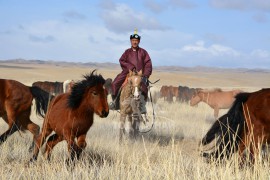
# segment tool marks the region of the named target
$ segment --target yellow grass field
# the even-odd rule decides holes
[[[170,104],[163,101],[163,99],[159,99],[155,105],[155,109],[157,117],[154,129],[149,133],[143,135],[142,139],[135,142],[127,140],[122,144],[119,144],[119,115],[116,111],[111,111],[108,117],[104,119],[95,116],[94,124],[89,131],[87,137],[87,146],[80,159],[72,170],[66,166],[65,160],[68,156],[66,141],[59,143],[52,152],[52,160],[49,162],[40,154],[37,162],[27,166],[26,165],[32,154],[27,151],[33,138],[29,132],[17,132],[13,135],[4,143],[0,147],[0,175],[1,179],[124,179],[216,179],[220,180],[235,179],[270,179],[270,162],[269,158],[264,159],[255,163],[254,166],[246,166],[239,168],[238,164],[239,160],[237,154],[232,159],[222,163],[211,162],[207,163],[200,155],[200,149],[199,142],[214,121],[213,114],[213,110],[205,104],[201,104],[197,107],[191,107],[187,104],[177,102]],[[161,79],[158,83],[154,85],[152,91],[158,91],[162,85],[174,85],[172,86],[185,85],[191,87],[213,88],[218,87],[225,89],[240,89],[251,92],[261,89],[263,87],[269,87],[270,78],[269,73],[252,72],[248,73],[238,72],[175,72],[155,71],[149,80],[153,81]],[[31,85],[35,81],[63,81],[67,79],[73,79],[78,80],[82,79],[82,75],[91,72],[94,68],[78,66],[58,66],[51,64],[6,64],[6,66],[0,66],[0,77],[6,79],[13,79],[21,82],[27,85]],[[101,68],[96,71],[101,74],[106,78],[113,78],[121,71],[118,69]],[[42,125],[43,119],[37,117],[33,111],[31,118],[37,124]],[[8,127],[2,119],[0,122],[0,133],[3,133]],[[150,104],[147,104],[148,113],[151,115],[152,110]],[[222,110],[220,115],[226,113],[226,110]]]

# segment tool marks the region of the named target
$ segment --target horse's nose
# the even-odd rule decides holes
[[[140,100],[140,96],[138,95],[139,96],[134,96],[135,101],[136,100]]]
[[[102,117],[107,117],[109,113],[109,111],[103,110],[102,111]]]

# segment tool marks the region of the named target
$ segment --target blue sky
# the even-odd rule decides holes
[[[138,28],[138,32],[142,37],[140,46],[148,51],[154,65],[202,66],[225,67],[233,68],[237,67],[250,68],[270,68],[270,0],[264,0],[148,0],[127,1],[115,0],[46,0],[41,1],[33,0],[0,0],[0,60],[20,58],[30,59],[82,62],[111,62],[118,63],[119,58],[126,48],[130,48],[129,35],[133,33],[134,28]]]

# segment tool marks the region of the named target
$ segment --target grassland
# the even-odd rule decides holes
[[[119,144],[119,113],[111,111],[108,118],[102,119],[96,116],[94,124],[88,133],[87,138],[87,147],[82,155],[82,159],[77,162],[73,170],[65,166],[65,160],[68,156],[67,147],[66,143],[62,142],[57,145],[53,151],[51,162],[46,161],[41,154],[37,162],[26,167],[26,164],[30,158],[31,153],[27,152],[33,138],[29,132],[23,133],[16,133],[0,146],[0,169],[1,179],[217,179],[221,180],[226,179],[269,179],[270,175],[269,169],[270,161],[267,157],[261,161],[256,162],[253,166],[249,166],[239,167],[239,161],[237,153],[232,159],[222,163],[214,162],[207,163],[200,155],[200,151],[199,141],[214,121],[213,112],[207,105],[201,104],[197,107],[191,107],[187,104],[181,103],[173,103],[169,104],[160,99],[155,103],[155,108],[157,117],[154,129],[149,133],[143,135],[141,139],[135,142],[127,140],[122,144]],[[228,72],[216,73],[211,72],[207,73],[194,72],[190,73],[172,72],[155,72],[151,78],[153,80],[160,78],[161,80],[152,91],[158,90],[161,85],[187,85],[191,87],[201,87],[205,88],[220,87],[224,89],[240,88],[247,91],[253,91],[268,86],[270,81],[269,74],[261,73],[232,73]],[[81,79],[81,75],[89,72],[92,68],[80,67],[67,67],[48,65],[16,65],[28,68],[0,68],[0,78],[15,79],[28,85],[35,81],[39,80],[62,81],[66,79]],[[107,77],[115,77],[119,69],[114,70],[110,69],[100,69],[97,71]],[[32,113],[31,119],[38,124],[42,126],[43,120]],[[1,134],[7,129],[7,125],[1,120],[0,127]],[[147,108],[151,115],[151,107],[148,103]],[[226,110],[222,110],[220,115],[226,113]]]

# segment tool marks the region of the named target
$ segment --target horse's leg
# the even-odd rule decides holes
[[[134,126],[133,128],[134,121],[134,117],[133,119],[132,115],[128,115],[128,119],[129,129],[129,137],[130,139],[134,139],[135,135],[134,137]]]
[[[131,117],[132,121],[131,119],[132,124],[131,122],[132,135],[134,139],[138,139],[137,138],[139,134],[139,130],[140,118],[138,114],[135,114],[135,116]]]
[[[68,144],[68,150],[70,154],[70,159],[67,159],[66,163],[69,165],[72,165],[69,163],[72,163],[70,162],[74,163],[74,160],[76,155],[79,150],[79,148],[76,143],[75,140],[75,136],[71,134],[67,134],[69,135],[66,135],[65,139],[67,140]],[[73,165],[75,164],[71,164]]]
[[[120,117],[120,133],[119,142],[121,143],[123,140],[123,136],[124,136],[126,131],[125,130],[125,120],[127,115],[125,114],[121,114]]]
[[[29,148],[29,152],[32,152],[34,148],[35,144],[35,140],[36,141],[40,131],[40,127],[36,124],[34,123],[29,119],[30,122],[29,123],[26,128],[27,129],[33,134],[33,140],[30,147]]]
[[[86,134],[84,134],[77,137],[77,146],[79,147],[77,153],[76,151],[77,157],[78,160],[82,152],[85,148],[87,145],[86,140],[85,142],[86,136]]]
[[[43,145],[44,141],[51,133],[53,131],[46,122],[46,120],[43,125],[42,131],[38,136],[36,139],[34,151],[34,153],[31,159],[30,158],[31,163],[32,161],[36,161],[37,159],[40,147]]]
[[[2,118],[3,118],[5,122],[7,122],[9,127],[7,131],[3,133],[0,137],[0,145],[11,135],[18,130],[19,130],[19,129],[16,123],[16,116],[14,111],[12,107],[8,105],[6,107],[7,115],[3,116]]]
[[[54,135],[51,135],[48,139],[46,144],[45,155],[48,161],[49,160],[50,162],[51,155],[52,149],[53,151],[54,146],[63,140],[63,137],[56,134],[52,134]]]
[[[0,145],[4,142],[5,142],[8,137],[18,130],[19,130],[17,125],[15,123],[10,126],[12,127],[8,127],[10,128],[0,136]]]
[[[20,125],[25,129],[29,130],[33,135],[33,140],[31,146],[29,147],[29,151],[30,153],[33,149],[35,144],[35,142],[39,134],[40,128],[39,126],[31,121],[30,118],[31,109],[29,109],[29,110],[20,115],[19,120]]]

